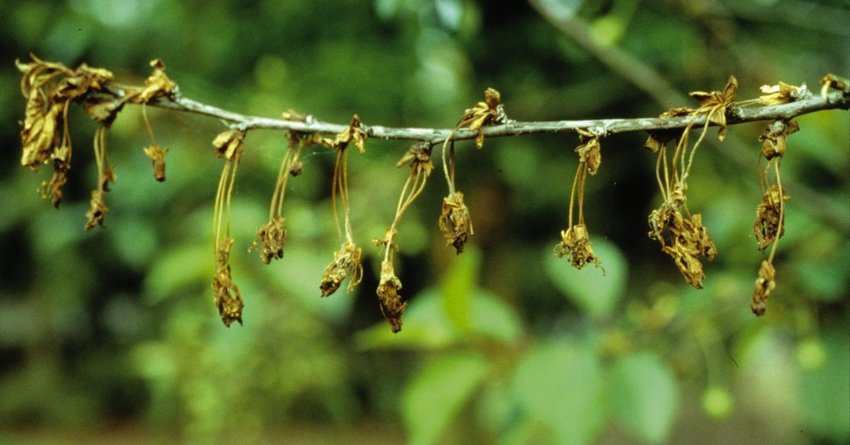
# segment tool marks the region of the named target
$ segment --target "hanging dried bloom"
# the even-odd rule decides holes
[[[245,131],[232,130],[218,135],[213,142],[217,154],[226,160],[219,181],[213,211],[213,225],[215,256],[215,272],[212,285],[215,294],[214,303],[218,309],[223,322],[228,328],[234,320],[242,324],[242,312],[243,304],[239,290],[232,281],[229,260],[230,250],[234,242],[229,234],[231,209],[231,199],[238,167],[242,152],[242,142],[245,136]]]
[[[351,277],[347,289],[349,292],[353,291],[362,280],[363,270],[361,263],[362,250],[353,243],[346,241],[342,245],[339,251],[334,252],[334,260],[325,268],[320,286],[322,297],[327,297],[335,293],[345,279]]]
[[[596,135],[589,131],[579,128],[577,130],[581,144],[574,150],[579,156],[579,161],[586,166],[588,174],[592,175],[596,174],[601,164],[601,145],[600,138]]]
[[[398,292],[401,288],[401,282],[394,274],[393,257],[398,248],[395,242],[398,233],[397,228],[404,213],[424,190],[428,178],[433,168],[430,159],[430,145],[411,147],[397,164],[400,168],[406,164],[410,165],[410,173],[402,188],[393,222],[385,231],[384,237],[373,241],[376,245],[384,247],[384,256],[381,275],[377,293],[382,312],[391,325],[392,331],[397,334],[401,328],[401,317],[406,306]]]
[[[708,231],[702,224],[701,214],[694,214],[688,218],[684,217],[676,207],[668,204],[662,206],[651,213],[649,222],[652,229],[649,233],[649,237],[658,241],[662,247],[662,251],[670,256],[687,282],[697,289],[701,289],[704,276],[703,268],[700,258],[705,258],[712,262],[716,257],[717,251]]]
[[[402,298],[399,292],[403,285],[394,273],[394,268],[392,262],[385,260],[382,263],[379,285],[376,292],[379,299],[379,305],[382,313],[386,320],[390,323],[392,332],[397,333],[402,329],[402,316],[407,304]]]
[[[775,105],[788,103],[801,98],[806,94],[809,94],[805,84],[799,86],[790,85],[784,82],[780,81],[775,85],[763,85],[760,87],[761,95],[758,102],[763,105]]]
[[[783,206],[783,201],[791,198],[784,194],[778,185],[774,184],[763,196],[762,202],[757,206],[756,217],[753,227],[753,231],[757,239],[759,250],[764,250],[784,234],[783,219],[784,215]]]
[[[279,215],[277,215],[264,225],[260,227],[257,231],[256,237],[249,251],[256,249],[260,244],[262,247],[260,257],[264,264],[270,264],[272,259],[279,259],[283,258],[287,232],[285,225],[285,218]]]
[[[718,135],[718,139],[722,141],[725,137],[726,129],[726,112],[728,107],[734,102],[738,86],[737,80],[734,76],[730,76],[726,85],[722,91],[713,91],[709,92],[697,91],[688,94],[699,102],[699,107],[693,114],[698,115],[702,114],[706,115],[707,124],[712,123],[719,126]]]
[[[245,131],[237,129],[232,129],[219,133],[212,142],[217,157],[229,160],[237,153],[237,149],[241,148],[245,135]]]
[[[241,326],[242,322],[242,311],[244,306],[239,289],[233,282],[231,276],[231,269],[229,263],[229,254],[233,243],[232,239],[225,237],[216,245],[216,271],[213,279],[212,286],[214,293],[214,304],[219,312],[222,321],[228,328],[233,321],[237,321]]]
[[[146,156],[150,157],[152,164],[154,177],[157,181],[162,182],[166,180],[166,167],[165,156],[169,149],[167,148],[161,147],[157,144],[152,145],[144,148],[143,150]]]
[[[758,273],[758,277],[755,281],[755,285],[751,303],[751,311],[757,316],[762,316],[765,314],[768,297],[775,287],[775,270],[770,260],[763,260],[760,265]]]
[[[600,261],[595,255],[593,251],[588,232],[584,224],[576,224],[561,232],[561,242],[555,246],[554,253],[559,258],[567,256],[575,269],[582,269],[586,264],[591,263],[600,268]]]
[[[94,141],[94,148],[96,163],[98,171],[98,180],[96,189],[91,192],[90,206],[87,212],[87,221],[84,227],[87,232],[97,226],[103,226],[105,216],[108,211],[105,200],[105,194],[109,189],[109,184],[114,183],[116,179],[114,171],[108,162],[106,146],[106,128],[102,126],[96,130]]]
[[[465,244],[470,236],[474,235],[474,231],[468,209],[463,200],[464,196],[462,192],[458,191],[451,195],[443,198],[442,210],[438,222],[439,227],[448,244],[453,246],[458,254],[462,253]]]

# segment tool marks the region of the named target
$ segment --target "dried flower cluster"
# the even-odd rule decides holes
[[[350,277],[347,291],[352,292],[362,280],[363,270],[361,263],[362,251],[354,242],[350,216],[350,208],[348,178],[348,146],[351,141],[355,141],[355,148],[362,154],[365,150],[366,133],[362,130],[359,117],[354,115],[348,129],[337,135],[333,141],[325,140],[325,144],[337,152],[331,187],[333,212],[338,234],[342,241],[341,248],[334,253],[334,259],[324,270],[320,287],[322,297],[327,297],[335,293],[345,279]],[[337,207],[337,195],[342,204],[344,215],[344,223],[340,223]]]
[[[660,243],[663,252],[670,256],[686,281],[695,288],[701,288],[705,276],[701,258],[712,260],[716,257],[717,251],[708,231],[702,224],[701,214],[691,215],[687,207],[688,177],[692,168],[696,152],[712,124],[719,127],[717,137],[721,141],[725,138],[727,110],[734,102],[738,86],[736,78],[731,75],[723,90],[707,92],[699,91],[689,93],[699,104],[698,109],[672,108],[660,117],[691,116],[689,123],[680,135],[667,132],[651,133],[644,147],[657,154],[656,177],[663,199],[662,204],[650,213],[648,220],[650,230],[647,235]],[[690,146],[688,135],[699,117],[704,117],[703,128],[697,140]],[[676,141],[672,159],[668,159],[667,144]]]
[[[787,150],[786,136],[799,130],[798,124],[793,121],[777,120],[768,125],[759,137],[762,145],[759,155],[759,180],[762,192],[762,200],[756,208],[756,218],[753,225],[753,232],[756,238],[759,250],[764,251],[767,247],[772,246],[767,258],[761,262],[752,297],[751,310],[757,316],[765,315],[768,296],[775,287],[775,277],[776,273],[773,263],[779,240],[784,234],[785,201],[791,198],[787,196],[781,183],[781,161]],[[802,87],[793,87],[781,82],[777,87],[784,86],[792,100],[797,97],[796,91],[806,90]],[[766,166],[761,169],[761,157],[767,160]],[[762,87],[763,92],[770,87]]]
[[[568,225],[567,229],[561,232],[561,241],[554,247],[554,254],[560,258],[567,256],[575,269],[581,269],[589,262],[599,268],[601,264],[599,258],[593,252],[588,231],[585,224],[583,208],[585,184],[588,174],[595,175],[601,164],[601,138],[588,130],[578,129],[579,139],[581,143],[575,150],[579,157],[579,161],[570,194]],[[574,224],[573,212],[576,199],[578,203],[578,222]]]
[[[216,265],[212,286],[215,294],[214,302],[219,311],[223,323],[229,327],[234,320],[242,324],[242,311],[243,305],[241,295],[231,278],[229,259],[230,250],[234,242],[230,236],[231,199],[235,183],[236,174],[243,150],[243,143],[246,133],[243,129],[231,129],[216,136],[212,143],[217,156],[225,160],[225,164],[222,170],[215,198],[213,228]]]
[[[145,107],[166,102],[179,103],[179,88],[165,73],[165,66],[159,59],[151,62],[152,73],[141,86],[114,85],[111,71],[82,64],[76,70],[32,56],[30,63],[15,62],[22,74],[21,91],[27,102],[21,131],[22,149],[21,165],[34,170],[43,165],[52,165],[53,176],[41,184],[39,192],[57,208],[61,203],[73,153],[68,119],[70,103],[80,103],[89,117],[99,124],[93,143],[98,179],[90,198],[85,230],[103,225],[108,209],[105,196],[116,177],[107,155],[106,132],[126,103],[142,105],[142,118],[152,143],[142,150],[151,161],[156,181],[166,180],[165,156],[170,150],[157,143]],[[718,252],[699,213],[691,214],[687,205],[688,181],[697,151],[711,126],[718,126],[717,139],[724,140],[730,107],[779,105],[812,97],[806,86],[783,83],[762,86],[760,98],[736,103],[737,81],[732,75],[722,91],[690,92],[699,105],[695,108],[675,107],[661,114],[661,118],[688,118],[684,131],[664,130],[651,131],[645,146],[656,155],[656,177],[663,201],[649,216],[649,237],[659,242],[662,251],[671,257],[687,283],[701,289],[705,275],[702,259],[714,260]],[[449,246],[459,255],[474,231],[464,194],[455,188],[455,135],[465,129],[475,133],[475,147],[483,148],[485,126],[509,124],[498,90],[487,88],[483,100],[466,109],[445,140],[421,142],[409,148],[396,165],[410,168],[399,197],[394,218],[382,237],[373,242],[383,250],[377,294],[380,310],[394,332],[400,332],[406,303],[400,293],[403,285],[394,270],[399,224],[405,212],[421,194],[434,167],[431,160],[433,146],[441,141],[443,168],[449,191],[443,200],[438,225]],[[378,127],[366,127],[355,114],[347,128],[330,138],[312,130],[289,131],[287,149],[282,159],[271,200],[268,221],[260,227],[251,248],[260,250],[260,259],[267,264],[283,257],[287,235],[283,208],[288,179],[302,172],[301,152],[310,145],[322,145],[337,152],[330,191],[333,213],[341,245],[323,273],[319,287],[322,297],[331,296],[347,278],[350,292],[363,280],[362,249],[355,243],[351,224],[348,176],[348,146],[363,154],[368,135],[380,135]],[[769,295],[775,288],[776,270],[773,263],[779,239],[783,236],[786,194],[781,181],[781,161],[787,150],[787,136],[800,129],[794,121],[780,119],[768,125],[760,136],[759,173],[762,196],[752,228],[760,251],[771,251],[760,264],[751,302],[752,312],[763,316]],[[247,132],[253,125],[228,116],[222,119],[240,123],[217,135],[212,142],[216,156],[224,160],[215,198],[213,223],[215,270],[212,282],[214,303],[225,326],[242,321],[243,299],[231,276],[230,254],[234,241],[230,236],[231,198]],[[559,257],[568,256],[572,265],[581,270],[588,262],[600,267],[600,260],[594,255],[583,211],[586,178],[600,169],[602,131],[578,129],[580,144],[575,150],[579,160],[570,195],[568,224],[553,252]],[[850,80],[828,73],[821,81],[824,98],[833,89],[843,92],[845,100],[850,94]],[[282,114],[284,120],[315,124],[313,117],[289,111]],[[690,133],[698,123],[703,127],[695,142],[689,142]],[[762,156],[768,164],[761,168]]]

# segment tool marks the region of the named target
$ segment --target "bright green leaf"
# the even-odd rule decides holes
[[[573,268],[568,259],[553,256],[551,249],[547,249],[546,254],[545,268],[551,280],[566,297],[593,317],[597,319],[604,319],[610,316],[625,291],[628,270],[625,258],[618,248],[612,243],[604,239],[591,239],[595,255],[601,260],[601,269],[588,265],[579,271]]]
[[[605,413],[602,403],[602,382],[600,366],[594,350],[587,345],[575,345],[560,341],[553,341],[539,344],[526,355],[519,364],[512,387],[516,400],[527,416],[543,424],[552,435],[555,443],[570,444],[584,444],[591,443],[605,423]]]
[[[673,373],[661,361],[657,356],[647,353],[640,353],[623,358],[615,366],[613,372],[611,401],[615,415],[621,424],[634,435],[649,443],[663,443],[668,437],[677,411],[679,397],[678,388]]]
[[[441,358],[429,363],[412,378],[403,394],[402,415],[409,434],[409,444],[426,444],[437,443],[443,434],[487,374],[488,364],[485,359],[475,355],[459,354]]]

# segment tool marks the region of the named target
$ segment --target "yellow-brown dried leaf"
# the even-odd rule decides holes
[[[399,292],[403,285],[394,273],[394,269],[391,261],[382,261],[382,265],[379,284],[376,292],[379,300],[379,305],[382,313],[385,318],[390,324],[393,333],[398,333],[402,327],[402,316],[407,304],[402,298]]]
[[[753,231],[758,243],[759,250],[764,250],[778,239],[784,235],[784,222],[783,201],[790,199],[778,185],[775,184],[763,194],[762,202],[757,206],[756,217],[753,227]]]
[[[251,251],[261,246],[260,259],[266,264],[270,264],[272,259],[279,259],[283,258],[285,245],[287,236],[287,231],[285,227],[285,218],[279,215],[277,215],[257,230],[256,237],[249,249]]]
[[[238,150],[241,150],[242,145],[245,135],[244,131],[236,129],[232,129],[220,133],[216,136],[212,143],[215,149],[216,154],[219,158],[223,158],[228,160],[232,159]]]
[[[325,268],[320,286],[323,298],[331,295],[337,291],[341,284],[347,277],[351,277],[347,289],[349,292],[353,291],[362,280],[363,270],[361,263],[362,250],[351,242],[345,241],[339,250],[334,253],[334,260]]]
[[[801,91],[805,91],[803,88],[785,83],[785,82],[780,81],[775,85],[762,85],[760,88],[761,93],[759,101],[762,105],[775,105],[788,103],[800,98]]]
[[[554,254],[560,258],[568,256],[573,266],[577,269],[582,269],[586,264],[591,263],[600,268],[600,260],[595,255],[593,251],[588,232],[584,224],[576,224],[564,231],[561,231],[561,241],[554,247]]]

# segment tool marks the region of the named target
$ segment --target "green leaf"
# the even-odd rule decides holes
[[[437,443],[451,423],[476,389],[483,381],[488,369],[488,362],[477,355],[459,354],[440,358],[429,363],[414,376],[407,386],[403,396],[402,414],[409,436],[409,444],[426,444]]]
[[[440,289],[443,299],[444,310],[455,326],[462,331],[468,330],[470,323],[470,303],[476,283],[476,275],[480,261],[480,254],[477,249],[467,248],[462,255],[455,256],[440,284]]]
[[[847,329],[845,324],[842,328],[828,330],[822,334],[823,344],[826,354],[826,360],[818,366],[810,366],[811,369],[803,369],[800,377],[799,396],[801,401],[804,420],[811,430],[825,436],[838,443],[846,443],[850,437],[850,389],[848,378],[850,374],[850,341],[847,336]]]
[[[523,334],[520,318],[514,309],[496,296],[484,290],[478,290],[472,300],[471,333],[479,336],[509,344],[518,341]]]
[[[527,416],[546,426],[556,443],[568,444],[584,444],[591,443],[600,431],[605,422],[605,412],[602,402],[602,383],[600,366],[594,350],[588,345],[574,345],[559,340],[539,344],[524,357],[518,366],[512,387],[516,400]]]
[[[552,254],[551,249],[547,249],[546,255],[545,268],[554,285],[571,301],[597,320],[606,319],[610,316],[625,291],[628,273],[626,259],[617,247],[612,243],[604,239],[592,240],[594,253],[601,261],[602,268],[598,268],[588,265],[577,271],[566,258],[558,258]]]
[[[649,443],[663,443],[668,438],[677,411],[679,398],[678,387],[672,372],[654,354],[640,353],[623,358],[615,365],[612,378],[612,394],[616,395],[611,400],[615,416],[626,429],[636,436]]]

